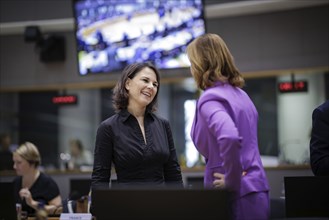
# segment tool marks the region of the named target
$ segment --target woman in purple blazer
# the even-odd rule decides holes
[[[224,188],[233,192],[233,219],[244,220],[242,219],[264,220],[269,218],[269,186],[259,153],[257,133],[258,113],[253,103],[247,94],[241,89],[244,84],[244,80],[234,63],[233,58],[230,52],[222,38],[215,34],[204,34],[193,41],[188,45],[187,52],[188,57],[191,63],[191,73],[199,89],[204,90],[198,101],[194,121],[192,126],[191,135],[192,139],[197,149],[206,158],[206,164],[204,178],[205,187],[216,188]]]

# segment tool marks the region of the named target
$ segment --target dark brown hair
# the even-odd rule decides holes
[[[160,74],[156,67],[151,63],[147,62],[145,63],[134,63],[127,66],[125,68],[122,72],[121,76],[113,90],[113,106],[116,112],[118,112],[122,110],[127,108],[128,104],[129,97],[128,92],[125,87],[126,81],[129,79],[133,79],[138,72],[147,67],[151,69],[155,72],[156,76],[156,79],[158,83],[157,93],[152,101],[146,108],[147,111],[151,111],[152,112],[156,111],[157,101],[158,94],[160,89]]]

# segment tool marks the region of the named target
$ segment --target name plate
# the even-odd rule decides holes
[[[92,220],[92,216],[91,213],[61,213],[60,218],[60,220]]]

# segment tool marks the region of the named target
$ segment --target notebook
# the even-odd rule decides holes
[[[3,220],[10,220],[17,219],[16,204],[14,197],[14,186],[12,182],[0,182],[0,209],[1,207],[0,215],[0,219]]]
[[[230,219],[230,210],[229,199],[230,195],[227,191],[221,190],[189,189],[109,189],[107,190],[94,190],[93,192],[92,201],[94,206],[93,211],[93,215],[96,216],[97,220],[105,220],[128,219],[161,220],[190,219],[205,219],[209,220],[216,219]]]
[[[329,217],[329,176],[325,177],[317,176],[293,176],[289,177],[284,177],[285,198],[286,210],[286,217]]]

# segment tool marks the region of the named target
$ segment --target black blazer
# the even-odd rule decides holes
[[[313,173],[317,176],[329,176],[329,99],[326,102],[319,106],[313,111],[312,116],[312,128],[310,144],[310,160]]]

